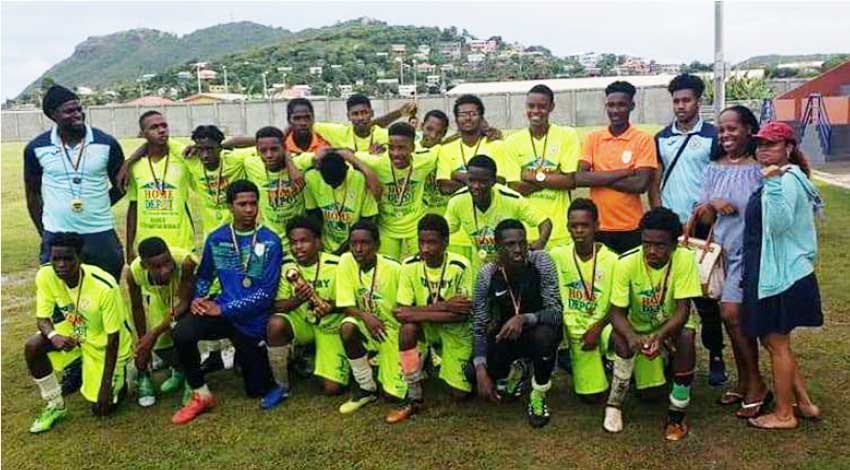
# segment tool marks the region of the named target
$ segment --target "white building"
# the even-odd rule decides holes
[[[319,66],[313,66],[308,69],[309,74],[314,75],[321,75],[323,70],[323,67]]]
[[[411,84],[406,85],[399,85],[398,92],[399,96],[406,97],[412,97],[416,96],[416,87]]]
[[[467,54],[467,63],[472,64],[478,64],[484,61],[486,57],[486,55],[481,53],[475,53],[471,54]]]

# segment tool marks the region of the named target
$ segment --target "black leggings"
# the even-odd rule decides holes
[[[183,317],[173,329],[172,335],[181,365],[189,385],[194,389],[201,387],[205,383],[200,364],[200,354],[196,343],[201,340],[215,340],[229,338],[236,349],[236,359],[241,369],[246,393],[250,397],[262,396],[275,386],[264,341],[260,338],[252,338],[243,334],[227,320],[220,317],[203,317],[189,314]]]
[[[528,358],[533,362],[535,382],[540,385],[548,383],[555,364],[557,350],[561,341],[563,329],[547,325],[538,324],[523,330],[519,338],[514,341],[496,341],[495,336],[488,337],[487,370],[493,380],[501,379],[506,377],[514,360],[522,358]]]

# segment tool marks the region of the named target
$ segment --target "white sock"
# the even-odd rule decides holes
[[[194,392],[199,394],[200,395],[205,398],[208,398],[212,396],[211,392],[206,384],[205,384],[201,386],[201,387],[193,389]]]
[[[277,383],[281,386],[288,386],[288,362],[290,347],[288,346],[268,347],[268,355],[273,375]]]
[[[537,384],[536,379],[532,374],[532,390],[537,393],[545,395],[550,389],[552,385],[551,379],[545,384]]]
[[[629,389],[631,377],[635,366],[635,356],[628,358],[623,358],[615,355],[613,375],[607,404],[617,407],[621,406],[624,401]]]
[[[57,379],[55,374],[52,372],[43,378],[34,378],[34,379],[40,390],[42,398],[54,407],[64,407],[64,401],[62,395],[61,387]]]
[[[363,357],[355,359],[348,359],[351,366],[354,377],[361,389],[372,392],[376,391],[377,387],[372,374],[372,368],[368,360],[368,355],[364,355]]]

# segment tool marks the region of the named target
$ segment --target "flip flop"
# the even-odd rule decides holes
[[[764,425],[759,422],[759,418],[750,418],[747,422],[748,426],[758,429],[767,430],[789,430],[796,429],[799,425],[798,421],[795,425],[789,427],[783,426],[768,426]]]
[[[721,397],[716,400],[716,404],[727,406],[736,404],[743,401],[744,395],[740,393],[733,391],[726,391]]]
[[[764,398],[758,402],[748,403],[742,402],[739,410],[735,412],[736,417],[744,419],[752,419],[761,415],[768,406],[772,403],[774,398],[772,392],[768,391]],[[755,410],[753,414],[745,413],[745,412],[751,410]]]

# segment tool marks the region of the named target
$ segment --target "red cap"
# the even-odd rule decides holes
[[[761,127],[758,133],[753,138],[764,140],[771,142],[790,141],[796,142],[796,140],[792,126],[782,122],[772,121]]]

